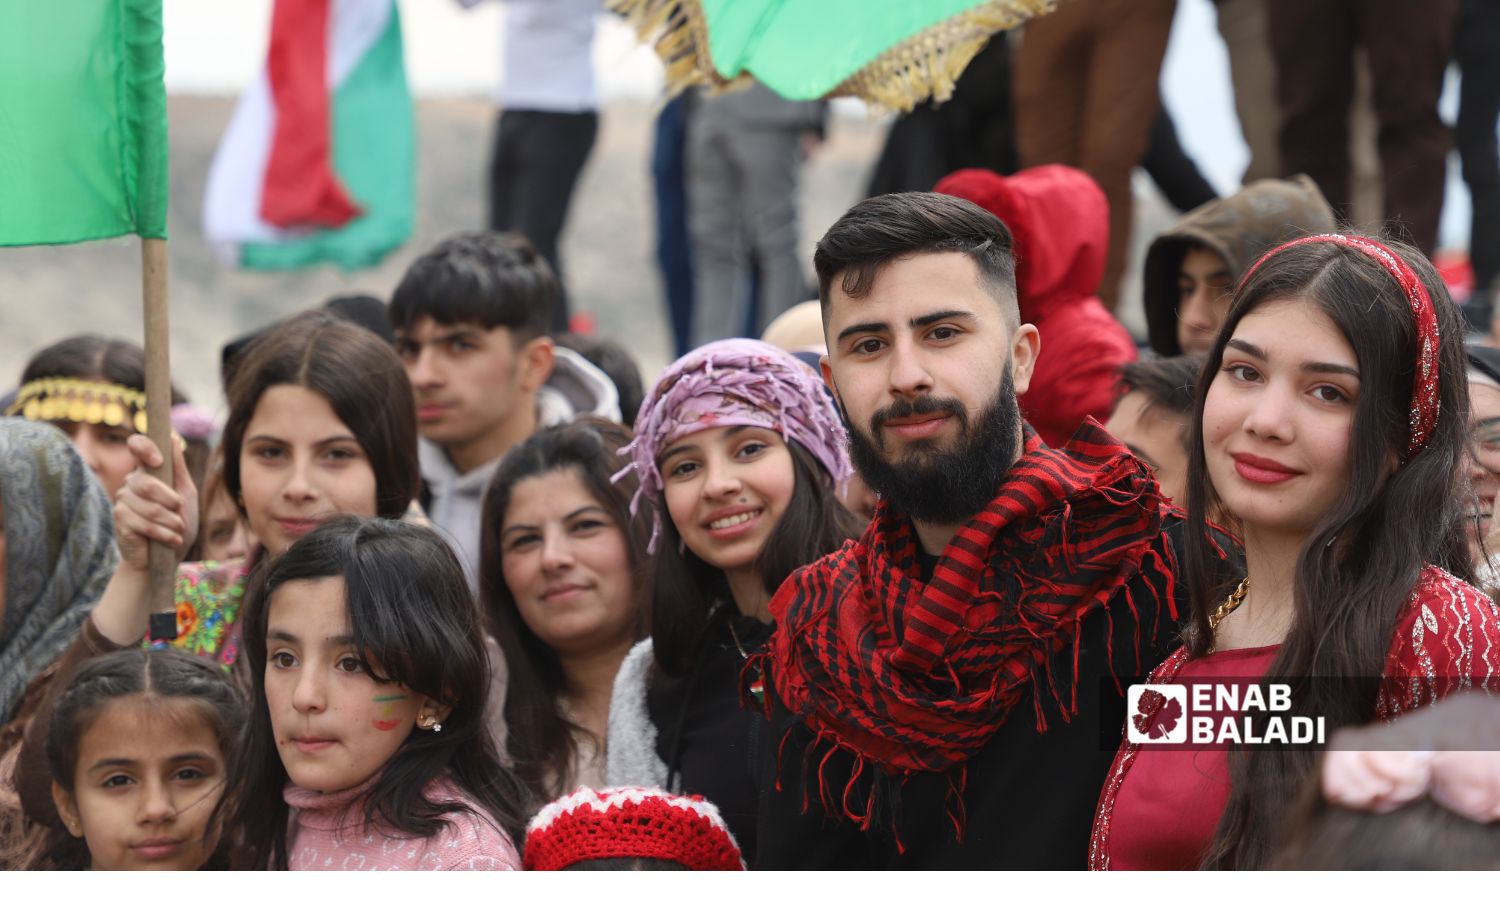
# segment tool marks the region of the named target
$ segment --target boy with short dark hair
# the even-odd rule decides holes
[[[481,502],[486,485],[505,452],[538,430],[586,412],[619,421],[617,390],[605,374],[573,352],[556,347],[547,330],[554,306],[561,302],[559,284],[549,265],[521,234],[474,232],[453,235],[413,262],[392,297],[390,311],[396,347],[413,386],[421,436],[419,447],[427,515],[460,556],[472,588],[477,586]]]

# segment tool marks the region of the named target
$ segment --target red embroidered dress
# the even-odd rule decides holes
[[[1099,799],[1090,845],[1090,869],[1195,869],[1207,848],[1229,796],[1227,750],[1220,748],[1199,750],[1167,749],[1123,741]],[[1441,569],[1429,565],[1399,618],[1387,656],[1375,717],[1384,720],[1433,703],[1450,693],[1475,688],[1500,693],[1500,611],[1488,596]],[[1181,647],[1151,674],[1150,683],[1173,683],[1180,679],[1212,677],[1259,678],[1269,669],[1279,646],[1218,652],[1195,660]]]

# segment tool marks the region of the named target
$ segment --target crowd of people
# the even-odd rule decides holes
[[[1047,141],[1141,155],[1128,140],[1048,136],[1017,109],[1021,171],[959,165],[916,190],[880,191],[850,208],[817,242],[815,300],[769,211],[749,224],[705,216],[773,200],[735,171],[788,172],[822,111],[763,93],[694,102],[687,154],[723,171],[721,193],[689,198],[695,289],[724,300],[713,317],[676,305],[680,357],[646,382],[627,347],[571,331],[556,257],[562,215],[497,198],[491,230],[448,236],[413,261],[388,298],[345,296],[267,326],[224,348],[222,425],[174,391],[170,447],[147,438],[144,351],[125,339],[76,335],[36,351],[0,413],[0,868],[388,870],[1500,868],[1500,530],[1500,351],[1479,343],[1423,246],[1355,230],[1317,173],[1264,178],[1193,208],[1151,242],[1142,279],[1150,335],[1142,348],[1111,312],[1119,274],[1119,187],[1078,161],[1033,160]],[[543,90],[502,115],[494,175],[497,197],[529,181],[516,167],[566,132],[570,151],[546,162],[568,194],[593,137],[592,86],[558,108]],[[1264,734],[1290,717],[1318,722],[1318,741],[1159,740],[1184,716],[1168,695],[1204,686],[1281,689],[1286,704],[1247,707],[1243,727]],[[1078,45],[1108,4],[1074,3],[1038,23],[1028,54]],[[150,590],[152,546],[174,554],[175,639],[147,627],[168,601]],[[1016,98],[1063,87],[1025,54],[1016,60]],[[1141,32],[1164,29],[1172,4],[1129,3]],[[1156,98],[1110,111],[1145,129]],[[564,3],[520,18],[542,29]],[[170,455],[170,484],[149,474]]]

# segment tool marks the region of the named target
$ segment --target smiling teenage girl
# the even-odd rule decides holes
[[[484,717],[491,676],[480,617],[456,557],[435,531],[421,526],[346,516],[324,524],[266,566],[247,596],[244,641],[252,697],[244,767],[227,807],[242,865],[253,869],[334,870],[513,869],[521,864],[512,842],[523,823],[524,791],[499,760]]]
[[[1200,379],[1188,487],[1189,524],[1185,552],[1193,593],[1185,644],[1151,674],[1154,684],[1229,677],[1290,685],[1293,715],[1324,718],[1327,730],[1396,716],[1468,685],[1500,687],[1500,616],[1491,600],[1461,579],[1471,574],[1462,520],[1467,498],[1457,489],[1466,451],[1466,390],[1461,319],[1431,265],[1417,253],[1353,235],[1320,235],[1293,241],[1266,254],[1239,286]],[[1089,858],[1094,868],[1255,868],[1266,864],[1274,850],[1286,805],[1314,775],[1317,748],[1303,745],[1256,753],[1230,745],[1164,751],[1125,741],[1100,799]],[[1234,519],[1244,540],[1245,570],[1228,572],[1208,540],[1204,511],[1214,508]]]
[[[399,518],[408,508],[419,487],[414,409],[402,364],[391,349],[367,330],[325,312],[301,314],[256,338],[246,350],[229,386],[230,411],[223,435],[223,480],[261,549],[250,557],[221,565],[207,562],[181,565],[176,583],[177,646],[230,665],[238,654],[238,613],[250,572],[265,558],[273,558],[324,520],[342,514]],[[199,522],[196,492],[179,462],[174,468],[175,491],[140,470],[128,477],[113,516],[123,559],[94,615],[101,632],[121,645],[139,639],[144,631],[150,603],[146,590],[148,540],[163,541],[181,554],[193,543]],[[133,436],[130,444],[144,469],[159,462],[159,451],[143,436]]]
[[[786,576],[858,534],[857,522],[838,502],[836,487],[850,472],[843,429],[830,399],[809,369],[791,355],[758,341],[728,339],[703,346],[674,363],[654,385],[637,418],[637,437],[630,447],[634,471],[642,481],[639,496],[660,506],[638,510],[656,519],[650,587],[652,639],[633,650],[620,670],[610,711],[608,779],[611,784],[646,784],[706,797],[719,807],[748,859],[753,859],[756,792],[751,770],[754,742],[763,736],[764,717],[751,698],[758,688],[755,675],[747,676],[747,693],[739,689],[746,658],[761,647],[770,631],[769,598]]]

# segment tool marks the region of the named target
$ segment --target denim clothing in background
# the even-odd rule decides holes
[[[695,95],[686,91],[666,104],[657,117],[651,166],[656,203],[656,256],[661,275],[674,342],[674,356],[682,356],[692,347],[689,342],[693,301],[693,274],[690,236],[688,228],[686,178],[686,144],[688,123]]]
[[[780,313],[810,296],[798,254],[797,198],[804,134],[821,133],[826,103],[786,101],[758,83],[747,89],[712,97],[701,96],[690,118],[687,143],[688,206],[695,296],[690,343],[695,346],[730,337],[759,333]],[[751,269],[759,271],[759,307],[755,328],[743,328],[752,300]]]

